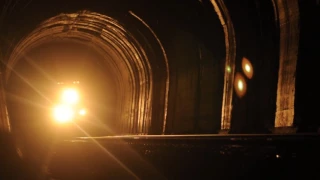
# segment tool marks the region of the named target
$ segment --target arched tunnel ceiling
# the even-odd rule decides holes
[[[293,28],[297,28],[293,18],[297,16],[297,11],[288,11],[293,8],[291,4],[299,5],[299,8],[308,4],[296,1],[271,1],[265,2],[253,1],[240,4],[217,0],[218,1],[190,1],[178,11],[179,3],[171,3],[172,11],[168,9],[168,16],[161,16],[162,10],[165,6],[157,1],[152,5],[143,1],[139,4],[131,3],[104,8],[98,5],[94,8],[99,14],[92,11],[82,11],[78,13],[61,14],[45,22],[34,31],[32,26],[21,31],[17,29],[17,39],[33,30],[28,38],[36,41],[27,43],[20,41],[13,51],[9,44],[3,40],[7,56],[11,54],[10,58],[9,67],[13,67],[23,51],[36,47],[42,43],[63,37],[80,42],[89,42],[97,51],[113,60],[115,56],[123,61],[112,61],[114,66],[120,73],[118,82],[131,81],[132,84],[119,83],[120,90],[132,93],[128,101],[134,102],[129,110],[137,121],[127,126],[133,129],[128,131],[137,133],[142,132],[148,132],[144,128],[147,122],[159,132],[164,132],[166,128],[177,128],[178,124],[172,121],[180,122],[179,118],[186,118],[185,123],[190,127],[199,125],[198,121],[191,125],[191,119],[199,119],[204,101],[201,96],[205,89],[202,85],[203,75],[209,72],[202,72],[203,68],[207,62],[202,62],[205,53],[208,59],[218,57],[222,59],[226,58],[226,65],[230,64],[231,73],[226,73],[224,83],[222,113],[215,116],[220,118],[222,129],[229,129],[232,120],[230,111],[242,114],[244,109],[252,106],[268,113],[268,119],[275,117],[273,107],[265,111],[262,104],[275,95],[274,89],[278,88],[278,98],[283,99],[282,103],[278,103],[277,108],[286,109],[282,104],[286,104],[288,98],[279,94],[282,87],[296,86],[294,77],[287,83],[275,85],[283,77],[279,71],[279,79],[274,80],[278,66],[293,58],[297,60],[297,53],[298,41],[292,41],[300,35],[289,30]],[[235,59],[235,71],[240,71],[237,64],[243,58],[249,58],[256,73],[248,85],[248,92],[255,93],[261,95],[267,92],[273,95],[256,100],[252,94],[240,100],[233,98],[232,82],[233,76],[232,59]],[[197,39],[202,42],[198,44],[200,61],[196,62],[189,61],[194,54],[188,51],[185,57],[174,54],[180,49],[188,49],[182,38],[172,41],[174,38],[165,39],[166,35],[173,37],[175,33],[184,34],[187,40]],[[207,20],[212,20],[213,24],[219,25],[223,34],[216,38],[220,43],[211,43],[215,36],[209,33]],[[44,17],[37,17],[35,23],[58,14],[59,10],[49,10]],[[80,9],[84,9],[86,3],[76,3],[67,11],[76,12]],[[257,80],[269,73],[273,73],[267,83],[263,84]],[[285,117],[289,119],[282,123],[292,125],[294,113]],[[190,108],[192,112],[180,113],[184,106]],[[49,5],[33,5],[33,9],[40,9]],[[269,91],[263,90],[258,86],[272,86]],[[143,7],[153,8],[153,12],[142,11]],[[295,94],[290,95],[291,109],[295,108],[292,98]],[[148,44],[149,40],[156,45],[156,51]],[[213,15],[217,18],[209,18],[202,22],[201,17],[208,17]],[[256,113],[252,113],[248,118],[261,117]],[[7,80],[10,76],[10,70],[3,74]],[[260,120],[268,124],[274,124],[273,120]],[[137,10],[143,17],[141,19],[133,13]],[[18,27],[23,21],[18,21],[11,27]],[[223,88],[217,87],[216,89],[212,88],[211,94]],[[151,120],[156,118],[158,123],[153,126]],[[22,15],[18,13],[13,19],[18,20]],[[150,103],[161,96],[159,103]],[[176,48],[176,42],[181,42],[183,46]],[[176,25],[180,31],[169,27]],[[110,16],[100,15],[107,11]],[[183,81],[188,75],[190,82]],[[282,33],[288,31],[290,35],[286,36]],[[205,51],[211,51],[214,55],[209,55]],[[273,100],[266,103],[276,105]],[[185,59],[185,65],[179,58]],[[196,65],[200,70],[192,69]],[[183,91],[187,87],[191,87],[190,90]],[[158,89],[164,92],[156,94]],[[150,115],[141,111],[150,111]],[[165,124],[168,118],[171,124]],[[293,67],[289,74],[294,74]],[[285,17],[290,17],[286,20],[280,21]],[[164,23],[168,23],[168,26],[162,27]],[[144,107],[153,107],[140,109],[140,105]],[[140,122],[141,118],[149,120]],[[279,47],[280,55],[276,54]],[[187,34],[195,35],[189,38]],[[190,104],[200,104],[199,107]],[[265,69],[261,64],[266,63]],[[14,33],[7,30],[7,34]],[[187,97],[182,101],[180,97]],[[199,28],[198,25],[208,28]],[[249,10],[244,12],[241,8]],[[286,71],[280,66],[281,71]],[[154,104],[159,104],[156,109]],[[16,40],[11,44],[17,44]],[[199,84],[195,83],[198,78]],[[121,7],[122,11],[117,11]],[[115,36],[111,35],[120,33]],[[141,26],[143,30],[141,34]],[[125,48],[126,52],[122,52]]]
[[[9,69],[6,73],[6,79],[9,79],[11,71],[23,53],[39,46],[44,43],[61,39],[66,38],[92,45],[101,54],[115,60],[109,62],[109,66],[114,66],[114,68],[120,72],[116,78],[120,78],[119,82],[119,92],[124,91],[123,95],[131,93],[130,97],[122,97],[128,99],[126,104],[131,104],[126,108],[130,113],[122,113],[123,118],[128,122],[126,132],[135,133],[147,133],[151,125],[155,133],[164,133],[166,128],[167,111],[169,87],[169,65],[167,59],[167,54],[157,34],[144,19],[150,20],[147,13],[143,19],[138,16],[132,11],[128,11],[126,16],[119,21],[104,15],[87,11],[80,11],[82,12],[71,14],[61,14],[43,22],[38,28],[34,30],[18,44],[12,52],[8,64]],[[180,30],[174,30],[169,26],[176,26],[176,19],[159,19],[162,23],[169,22],[168,28],[158,27],[165,32],[172,33],[170,32],[179,33],[183,29],[188,32],[193,36],[192,31],[197,30],[197,37],[202,33],[193,24],[191,20],[187,26],[182,24],[186,22],[182,13],[179,18],[178,25]],[[209,32],[211,25],[207,32],[213,37],[219,37],[216,44],[212,44],[209,40],[200,36],[204,44],[204,49],[217,47],[214,54],[219,60],[224,57],[224,46],[217,45],[223,40],[223,36],[217,36]],[[205,24],[207,20],[213,21],[214,26],[221,28],[218,18],[210,18],[214,14],[213,7],[207,5],[202,7],[200,2],[196,2],[200,8],[209,7],[213,9],[202,15],[207,19],[203,19],[199,22]],[[131,48],[134,43],[133,53],[122,52]],[[192,9],[192,3],[185,7]],[[165,39],[163,33],[160,38]],[[139,42],[144,48],[139,47]],[[122,57],[124,61],[118,61]],[[124,116],[131,114],[129,118]],[[172,14],[177,13],[172,10]],[[173,77],[178,76],[173,73]],[[126,79],[128,83],[123,83]],[[152,115],[152,123],[150,121]],[[125,42],[126,37],[128,41]],[[121,35],[116,33],[122,33]]]
[[[136,23],[141,23],[140,27],[146,27],[140,31],[150,31],[145,34],[143,45],[153,43],[153,49],[143,48],[139,41],[120,23],[116,20],[110,17],[100,14],[87,11],[80,11],[82,12],[71,14],[61,14],[50,19],[44,22],[17,45],[9,58],[7,71],[5,72],[6,82],[10,79],[12,72],[16,73],[19,77],[19,72],[15,71],[15,66],[22,57],[29,51],[43,44],[61,39],[71,40],[75,42],[88,44],[103,56],[106,60],[105,64],[112,73],[118,85],[118,93],[121,98],[119,109],[121,106],[121,116],[118,120],[129,122],[127,131],[134,133],[147,133],[149,128],[152,114],[151,104],[153,100],[153,75],[151,63],[155,62],[158,68],[160,67],[164,68],[160,74],[161,76],[164,89],[168,89],[168,72],[166,55],[162,46],[155,35],[138,16],[134,15],[132,19],[137,18]],[[164,101],[162,109],[166,109],[166,95],[165,93],[160,101]],[[156,51],[160,52],[156,56]]]

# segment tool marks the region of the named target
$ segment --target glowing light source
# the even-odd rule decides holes
[[[87,114],[85,113],[87,113],[85,109],[80,109],[79,111],[79,115],[83,116]]]
[[[228,72],[230,73],[231,71],[231,67],[229,66],[228,65],[226,69],[227,71]]]
[[[54,120],[58,122],[59,123],[67,123],[77,119],[80,116],[85,116],[87,112],[85,108],[79,108],[78,109],[79,105],[80,96],[77,90],[73,88],[65,88],[61,93],[57,103],[58,105],[54,107],[53,112]],[[76,83],[79,81],[73,81]]]
[[[72,120],[74,116],[74,112],[72,108],[70,106],[66,105],[59,105],[54,108],[54,117],[57,122],[62,123],[66,123],[72,121]]]
[[[238,81],[238,88],[241,92],[243,89],[243,83],[241,79],[239,80]]]
[[[245,66],[246,73],[247,71],[249,73],[251,70],[250,66],[247,64]]]
[[[253,67],[250,61],[245,57],[243,57],[242,60],[242,69],[245,76],[249,79],[251,79],[253,76]]]
[[[79,99],[79,95],[77,91],[74,89],[67,89],[63,91],[62,97],[62,101],[67,104],[73,104],[77,103]]]
[[[246,94],[247,86],[246,80],[244,76],[240,73],[237,73],[235,76],[234,85],[234,89],[237,95],[237,96],[241,98],[242,97]]]

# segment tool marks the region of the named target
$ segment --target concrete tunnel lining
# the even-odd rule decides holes
[[[49,19],[41,24],[31,33],[22,40],[15,48],[9,58],[7,71],[5,73],[5,83],[8,83],[12,72],[15,72],[15,66],[24,54],[24,53],[45,43],[59,39],[65,39],[74,40],[80,42],[89,42],[91,46],[106,57],[111,57],[112,61],[104,62],[115,71],[118,84],[118,88],[122,94],[121,106],[121,115],[120,119],[122,128],[121,129],[122,133],[147,134],[151,126],[152,112],[152,105],[154,93],[153,84],[153,73],[152,60],[164,64],[166,62],[159,62],[159,58],[165,61],[165,54],[157,59],[150,59],[150,52],[146,52],[139,40],[120,23],[116,20],[107,16],[87,11],[71,14],[61,14]],[[166,97],[162,97],[161,101],[166,101]],[[166,85],[166,80],[160,82]],[[167,79],[169,76],[161,76]],[[165,104],[168,102],[161,102],[160,104]],[[166,68],[163,72],[167,72]],[[163,65],[160,67],[167,67]]]

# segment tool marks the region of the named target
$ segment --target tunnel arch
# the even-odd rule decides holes
[[[211,3],[218,16],[224,32],[225,38],[225,43],[226,53],[225,64],[224,83],[223,98],[222,102],[221,119],[221,132],[224,133],[224,131],[229,131],[231,124],[232,105],[233,93],[233,85],[235,72],[236,48],[236,41],[235,32],[232,20],[230,16],[229,11],[225,4],[223,0],[211,0]]]
[[[72,40],[76,42],[89,44],[98,52],[111,59],[111,61],[105,63],[113,70],[118,82],[117,85],[122,98],[119,107],[121,111],[119,119],[119,132],[122,134],[160,134],[163,130],[152,130],[152,124],[157,121],[155,124],[164,123],[165,119],[167,100],[167,93],[162,93],[162,91],[168,91],[168,69],[166,56],[161,44],[152,30],[148,27],[135,15],[128,18],[133,26],[126,26],[111,17],[97,13],[88,11],[81,11],[77,13],[67,14],[61,14],[47,20],[42,23],[33,31],[19,42],[10,55],[7,62],[7,68],[4,74],[5,85],[7,85],[13,73],[17,74],[15,68],[24,53],[43,44],[54,40],[65,39]],[[152,113],[157,110],[161,113]]]

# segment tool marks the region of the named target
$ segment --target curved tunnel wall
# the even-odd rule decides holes
[[[279,41],[290,43],[290,37],[284,35],[280,33],[285,31],[285,26],[280,24],[278,16],[284,13],[284,9],[279,9],[278,4],[273,1],[260,2],[258,1],[245,1],[247,4],[241,2],[235,3],[231,1],[212,1],[206,3],[206,7],[213,4],[216,11],[220,11],[221,18],[219,25],[229,28],[229,34],[220,35],[225,39],[226,55],[235,58],[235,70],[239,71],[242,58],[245,57],[249,59],[255,69],[255,74],[253,78],[248,84],[249,89],[247,95],[241,99],[233,96],[233,90],[226,92],[226,87],[224,89],[224,96],[229,98],[228,102],[223,105],[222,111],[222,115],[217,113],[214,117],[215,122],[217,117],[221,119],[221,123],[222,129],[229,129],[231,125],[237,127],[235,132],[251,131],[257,125],[264,133],[266,129],[272,129],[275,123],[275,112],[277,107],[276,103],[277,91],[277,80],[285,78],[278,71],[277,67],[287,59],[279,55],[279,49],[287,49],[285,46],[281,45]],[[198,112],[202,110],[203,101],[197,96],[202,95],[203,89],[208,89],[210,83],[201,84],[202,71],[207,64],[201,64],[202,62],[191,58],[187,66],[185,61],[175,50],[171,50],[170,43],[182,44],[191,39],[198,39],[190,36],[190,39],[184,41],[185,37],[181,31],[176,31],[177,37],[176,41],[172,43],[172,29],[167,27],[161,28],[160,26],[166,23],[175,23],[173,19],[178,19],[177,13],[172,13],[177,17],[168,19],[164,18],[153,21],[155,17],[158,18],[160,13],[155,11],[151,12],[153,13],[140,11],[139,14],[147,20],[155,30],[164,44],[167,51],[170,62],[166,64],[165,55],[160,49],[154,57],[161,56],[161,61],[153,61],[149,53],[146,52],[151,68],[151,74],[150,78],[154,80],[151,86],[152,98],[152,113],[148,115],[153,120],[148,122],[151,130],[157,134],[162,132],[171,133],[191,133],[195,132],[193,127],[198,125],[192,121],[197,121],[201,117]],[[65,18],[60,14],[60,31],[50,26],[52,32],[45,30],[47,40],[63,36],[78,39],[86,39],[91,42],[104,44],[106,43],[101,41],[101,34],[106,33],[98,30],[93,34],[91,34],[96,22],[91,22],[93,26],[85,27],[85,24],[69,23],[64,19],[72,19],[76,22],[80,22],[78,17],[71,17]],[[138,129],[143,127],[137,122],[130,121],[123,129],[126,132],[135,132],[140,133]],[[181,16],[187,21],[191,21],[191,15],[197,7],[193,5],[191,9],[185,9],[186,13]],[[198,55],[202,56],[205,49],[209,52],[215,52],[211,48],[203,48],[201,45],[190,47],[200,49]],[[226,3],[226,8],[231,16],[228,21],[226,13],[221,10],[221,2]],[[132,104],[131,109],[127,108],[128,112],[133,112],[133,120],[139,113],[132,110],[135,106]],[[135,35],[139,34],[135,27],[125,28]],[[222,102],[207,95],[206,101],[210,98],[216,101],[216,105]],[[228,25],[227,21],[231,22],[234,27],[234,34],[230,33],[233,29]],[[288,85],[279,83],[278,90],[284,88]],[[190,107],[190,111],[183,111],[187,103]],[[297,55],[292,49],[288,48],[289,54]],[[166,106],[170,106],[168,113],[168,119],[166,119]],[[287,103],[286,96],[282,96],[283,98],[282,105]],[[205,6],[205,1],[194,1]],[[130,73],[124,73],[124,76],[130,79]],[[169,64],[170,66],[170,83],[168,78]],[[149,63],[145,63],[139,67],[147,67]],[[183,91],[188,87],[192,87],[191,91]],[[153,37],[153,41],[157,41],[149,30],[149,34]],[[171,97],[168,98],[169,83]],[[184,128],[183,123],[188,124],[189,128]],[[211,113],[206,119],[213,119]],[[177,45],[177,49],[183,49],[184,47]],[[188,26],[186,22],[180,23],[184,26]],[[50,34],[57,30],[56,36]],[[188,122],[183,122],[185,117],[188,118]],[[20,43],[20,49],[26,48]],[[233,80],[233,75],[230,75],[229,80]],[[292,116],[290,115],[290,124],[292,124]],[[132,96],[129,96],[133,99],[140,99]],[[237,45],[237,52],[235,52],[235,45]],[[246,12],[250,5],[251,10]],[[201,33],[206,32],[202,28]],[[184,34],[194,34],[194,30],[193,32]],[[17,47],[14,53],[19,51]],[[208,62],[211,57],[208,54]],[[290,8],[285,6],[286,11]],[[71,25],[76,24],[79,28]],[[199,84],[204,87],[198,88]],[[205,132],[216,132],[211,130]],[[192,51],[185,54],[192,54]],[[265,78],[268,82],[262,81]],[[188,51],[188,47],[183,50]],[[293,67],[291,72],[295,72]],[[192,78],[187,76],[192,74]],[[229,89],[233,89],[231,84]],[[180,94],[184,94],[182,99]],[[260,98],[256,98],[257,93]],[[275,1],[278,2],[287,2],[285,1]],[[300,35],[296,32],[295,36]],[[227,44],[232,50],[228,49]],[[8,65],[13,66],[12,62]],[[154,89],[160,89],[158,92]],[[226,95],[227,92],[232,95]],[[294,94],[289,95],[292,98]],[[256,110],[250,110],[251,107]],[[193,56],[197,56],[195,52]],[[117,54],[113,56],[121,56]],[[190,69],[190,73],[186,71]],[[226,78],[224,84],[226,86]],[[146,93],[143,97],[147,97]],[[249,127],[250,131],[245,127]],[[83,28],[86,29],[84,33]],[[138,18],[130,16],[132,18]]]
[[[224,88],[222,104],[221,125],[221,130],[229,130],[231,125],[232,100],[233,96],[233,88],[235,64],[236,52],[236,42],[234,29],[233,25],[228,9],[225,4],[223,0],[211,0],[211,2],[215,10],[219,17],[220,22],[223,27],[225,39],[226,53],[225,63],[224,84]],[[230,68],[230,72],[226,69]]]
[[[61,14],[44,22],[36,29],[26,37],[16,46],[9,59],[8,65],[8,69],[5,73],[5,79],[6,83],[9,81],[11,73],[15,72],[15,66],[20,58],[29,50],[46,42],[56,39],[72,39],[90,44],[106,57],[112,61],[106,62],[114,73],[120,93],[121,98],[121,117],[119,117],[119,124],[120,132],[124,133],[147,134],[151,127],[152,110],[153,110],[152,104],[157,104],[166,105],[166,100],[165,93],[156,100],[152,99],[156,94],[152,93],[154,89],[153,80],[154,77],[158,78],[158,83],[162,88],[166,89],[166,80],[167,76],[160,73],[161,80],[157,75],[154,76],[153,65],[163,68],[161,72],[168,72],[165,65],[165,55],[155,58],[155,55],[153,55],[142,47],[143,43],[146,44],[151,42],[139,42],[131,32],[115,19],[94,12],[83,11],[83,12],[71,14]],[[158,117],[158,121],[163,121],[163,117]],[[152,62],[157,62],[157,64],[152,64]]]

